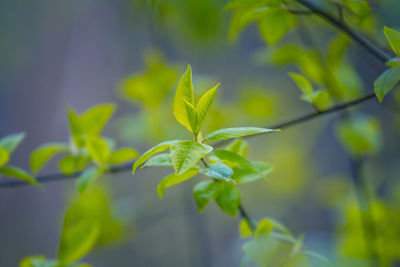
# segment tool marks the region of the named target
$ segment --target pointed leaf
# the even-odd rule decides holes
[[[98,136],[91,135],[86,138],[86,147],[89,153],[89,154],[95,162],[101,165],[105,164],[108,161],[110,153],[109,147],[106,141],[102,138]]]
[[[188,119],[190,125],[190,129],[189,130],[195,134],[196,136],[200,130],[200,125],[198,119],[198,115],[196,110],[194,106],[190,103],[185,100],[184,99],[184,104],[185,106]]]
[[[30,166],[33,173],[37,173],[54,155],[61,153],[66,153],[70,150],[67,144],[59,143],[48,143],[50,144],[45,144],[41,146],[32,152],[30,158]]]
[[[185,127],[191,132],[191,127],[186,109],[185,102],[186,101],[194,106],[194,92],[192,81],[192,77],[191,66],[188,64],[187,69],[181,78],[178,84],[175,95],[173,106],[173,113],[177,121]]]
[[[243,218],[240,222],[239,226],[239,230],[241,238],[245,238],[250,237],[252,236],[253,232],[249,223],[248,220],[244,219]]]
[[[216,199],[216,201],[221,210],[228,214],[235,217],[238,211],[241,200],[239,190],[232,184],[224,184],[224,185],[220,193]]]
[[[138,152],[136,150],[129,148],[122,148],[111,153],[109,158],[108,160],[108,164],[112,165],[116,165],[124,163],[132,160],[138,156]]]
[[[381,75],[376,80],[374,83],[374,90],[376,95],[381,103],[385,95],[389,93],[400,80],[400,67],[394,67],[387,70]]]
[[[223,185],[224,184],[213,181],[205,181],[198,183],[193,189],[193,194],[199,211],[202,212],[211,200],[216,198],[219,194],[223,187]]]
[[[87,158],[83,157],[75,157],[71,155],[67,155],[60,160],[59,164],[59,168],[62,173],[66,175],[71,175],[75,173],[77,171],[81,170],[86,166],[87,162]]]
[[[25,182],[36,186],[40,188],[42,188],[41,187],[35,179],[29,174],[24,170],[17,167],[9,166],[4,166],[0,168],[0,175],[6,176],[9,177],[19,179]]]
[[[222,163],[214,163],[212,164],[208,164],[210,165],[206,168],[201,169],[200,172],[201,173],[209,177],[226,182],[236,182],[231,178],[233,175],[233,170],[228,166]]]
[[[311,84],[308,79],[304,76],[296,73],[289,73],[289,75],[293,80],[296,84],[299,89],[301,89],[302,93],[306,95],[308,95],[312,94],[313,90],[313,88]]]
[[[91,135],[96,135],[100,134],[103,129],[112,116],[116,109],[114,104],[100,104],[93,107],[86,111],[80,116],[79,121],[82,132]]]
[[[153,147],[141,155],[135,162],[133,166],[132,174],[134,174],[136,170],[139,166],[145,162],[151,157],[156,154],[161,152],[164,151],[170,147],[170,145],[178,141],[176,140],[169,140],[171,141],[166,141],[159,144]]]
[[[10,156],[25,137],[25,133],[22,132],[20,133],[9,135],[0,139],[0,147],[2,147],[8,151],[8,152]]]
[[[398,56],[400,56],[400,32],[385,26],[384,29],[384,33],[389,43],[393,50],[397,55]]]
[[[271,164],[264,162],[252,162],[263,175],[259,175],[261,173],[238,167],[233,169],[234,173],[233,178],[237,184],[243,184],[253,182],[263,178],[269,173],[273,170],[273,168]]]
[[[268,129],[264,128],[250,127],[238,127],[236,128],[227,128],[218,130],[206,136],[204,139],[205,140],[213,141],[224,140],[245,136],[270,132],[275,132],[281,130]]]
[[[166,153],[161,153],[163,154],[156,155],[150,158],[144,165],[144,166],[149,167],[173,167],[172,162],[170,155]]]
[[[192,141],[179,141],[174,143],[170,147],[170,155],[172,160],[173,166],[177,175],[181,174],[185,172],[191,168],[196,165],[199,160],[211,152],[214,149],[210,146]]]
[[[9,160],[9,153],[5,148],[1,147],[0,148],[0,167],[4,166]]]
[[[224,150],[215,150],[213,153],[215,156],[224,161],[228,162],[231,167],[235,167],[238,166],[247,170],[258,173],[262,176],[264,175],[258,167],[254,164],[246,159],[235,153],[230,151]]]
[[[211,89],[201,96],[196,105],[197,117],[197,122],[199,126],[198,130],[200,130],[206,118],[210,108],[211,107],[214,100],[217,89],[218,89],[219,83],[216,86]]]
[[[189,179],[194,177],[198,172],[198,168],[192,168],[183,173],[179,175],[175,174],[172,174],[166,177],[162,180],[159,183],[157,187],[157,192],[160,198],[163,198],[165,191],[165,189],[172,186],[183,182]]]

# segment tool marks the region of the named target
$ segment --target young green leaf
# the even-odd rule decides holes
[[[256,165],[246,159],[235,153],[230,151],[224,150],[216,150],[212,153],[221,160],[228,162],[231,167],[235,167],[238,166],[247,170],[255,172],[263,176],[264,174],[260,171]]]
[[[192,81],[192,74],[190,65],[188,65],[186,71],[182,76],[178,84],[175,95],[173,106],[173,113],[177,121],[185,127],[190,131],[192,130],[191,127],[185,104],[185,100],[186,101],[194,106],[194,91]]]
[[[25,133],[21,133],[9,135],[0,139],[0,146],[8,151],[9,155],[11,155],[16,148],[21,142],[25,137]]]
[[[172,162],[170,155],[166,153],[161,153],[163,154],[156,155],[150,158],[144,165],[144,166],[149,167],[173,167]]]
[[[100,165],[104,165],[108,160],[110,155],[110,150],[106,141],[102,138],[98,136],[91,135],[86,138],[86,147],[89,153],[89,154],[96,163]]]
[[[216,199],[216,201],[221,210],[228,214],[235,217],[238,211],[241,200],[239,190],[232,184],[224,184],[223,188],[222,188],[220,193]]]
[[[89,135],[99,135],[103,129],[114,113],[116,108],[114,104],[100,104],[91,108],[80,115],[79,121],[82,132]]]
[[[30,160],[30,165],[31,169],[34,174],[39,172],[40,169],[55,155],[61,153],[66,153],[70,150],[67,144],[59,143],[48,143],[50,144],[45,144],[36,149],[31,153]]]
[[[169,140],[171,141],[167,141],[160,143],[157,145],[153,147],[141,155],[135,162],[133,166],[132,174],[134,174],[136,170],[141,164],[145,163],[148,159],[154,155],[163,151],[164,151],[170,147],[170,145],[178,141],[176,140]]]
[[[25,182],[41,188],[41,187],[38,183],[32,176],[22,169],[18,168],[19,167],[8,166],[4,166],[0,168],[0,175],[6,176],[9,177],[19,179]]]
[[[384,29],[384,33],[390,45],[393,50],[397,55],[398,56],[400,56],[400,32],[385,26]]]
[[[200,130],[205,120],[214,100],[216,92],[220,83],[217,84],[217,85],[203,94],[196,104],[197,122],[199,126],[198,130]]]
[[[190,125],[190,129],[188,129],[196,135],[199,133],[201,126],[199,123],[198,116],[198,114],[194,106],[190,103],[185,100],[184,99],[184,104],[185,106],[188,119]]]
[[[170,154],[172,161],[173,166],[177,175],[179,175],[185,172],[191,168],[196,165],[199,160],[211,152],[214,149],[210,146],[192,141],[178,141],[170,145]]]
[[[251,228],[250,224],[247,219],[242,219],[240,222],[239,227],[239,231],[241,238],[245,238],[250,237],[252,236],[253,232]]]
[[[77,171],[84,169],[87,163],[87,158],[85,157],[75,157],[71,155],[67,155],[60,160],[59,164],[59,168],[62,173],[66,175],[71,175],[75,173]]]
[[[224,184],[213,181],[205,181],[198,183],[193,189],[193,194],[199,211],[202,212],[211,200],[216,198],[219,194],[223,187],[223,185]]]
[[[58,256],[59,261],[65,263],[70,263],[79,260],[92,250],[96,242],[100,232],[100,228],[97,221],[89,220],[85,220],[77,223],[73,225],[63,228],[60,241]]]
[[[310,82],[305,76],[295,73],[292,72],[288,74],[293,80],[296,84],[298,88],[302,91],[303,94],[307,95],[312,94],[313,90],[312,84]]]
[[[76,181],[77,188],[79,193],[84,193],[89,187],[92,184],[104,173],[105,169],[103,168],[92,167],[83,171]]]
[[[136,150],[129,148],[122,148],[111,153],[110,155],[107,163],[111,165],[116,165],[124,163],[132,160],[138,156],[138,152]]]
[[[165,191],[165,189],[172,186],[183,182],[193,177],[198,173],[198,169],[196,168],[192,168],[179,175],[175,174],[172,174],[166,177],[162,180],[159,183],[157,187],[157,192],[160,198],[163,198]]]
[[[205,137],[204,140],[212,141],[225,140],[245,136],[264,133],[271,132],[280,131],[280,130],[252,127],[239,127],[235,128],[227,128],[218,130],[213,132]]]
[[[387,70],[381,75],[378,77],[374,83],[374,90],[377,97],[381,103],[385,95],[389,93],[400,80],[400,67],[394,67]]]
[[[233,168],[234,173],[233,178],[235,182],[239,184],[243,184],[253,182],[257,180],[262,179],[269,173],[273,170],[273,168],[271,164],[264,162],[253,162],[253,163],[257,168],[263,175],[262,174],[261,176],[259,172],[251,171],[251,170],[238,167],[237,168]]]
[[[9,160],[9,153],[5,148],[1,147],[0,148],[0,167],[4,166]]]
[[[226,182],[236,182],[231,178],[233,175],[233,170],[228,166],[222,163],[212,163],[214,164],[209,164],[209,166],[200,170],[199,172],[209,177]]]
[[[226,150],[228,150],[237,154],[243,157],[247,157],[248,143],[241,138],[237,138],[239,139],[234,139],[234,141],[229,144],[226,148]]]
[[[285,11],[276,9],[270,11],[265,14],[261,20],[259,20],[258,25],[263,38],[268,45],[274,45],[281,40],[290,29],[294,25],[296,21],[295,16],[290,15]]]

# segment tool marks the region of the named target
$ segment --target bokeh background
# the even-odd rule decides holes
[[[191,138],[189,133],[173,119],[171,103],[177,80],[188,63],[192,65],[196,90],[200,93],[221,81],[215,107],[206,127],[209,131],[222,127],[247,126],[267,126],[313,111],[308,104],[299,100],[300,92],[286,74],[295,67],[270,65],[266,55],[269,51],[255,26],[248,27],[235,42],[229,41],[228,32],[230,13],[224,10],[227,1],[177,1],[90,0],[50,1],[0,1],[0,136],[23,131],[28,135],[12,157],[12,164],[28,168],[30,152],[44,142],[68,140],[66,107],[71,106],[80,112],[98,103],[113,102],[118,104],[118,110],[104,134],[114,137],[120,145],[133,146],[141,152],[160,141],[173,137]],[[250,140],[249,158],[267,160],[275,166],[267,181],[240,186],[243,203],[255,218],[272,217],[284,223],[297,236],[304,234],[306,247],[331,259],[341,256],[340,240],[346,225],[345,202],[352,193],[349,156],[335,137],[335,122],[339,115],[326,116],[279,133],[256,137]],[[100,246],[84,260],[97,266],[239,266],[243,255],[238,229],[239,219],[223,214],[213,202],[201,215],[197,210],[191,191],[197,178],[167,190],[165,198],[160,200],[156,193],[157,182],[169,172],[162,169],[143,169],[133,177],[129,172],[102,177],[99,182],[107,191],[116,215],[124,222],[123,239],[106,246]],[[63,213],[75,192],[74,180],[46,183],[44,192],[29,186],[0,190],[0,266],[11,267],[28,255],[43,254],[50,258],[56,257]],[[398,193],[400,147],[399,138],[399,115],[389,107],[397,104],[393,98],[387,98],[388,108],[382,108],[375,99],[353,109],[375,117],[380,122],[384,142],[378,153],[366,158],[365,171],[380,198],[391,200]],[[350,45],[348,55],[359,77],[361,92],[370,92],[374,80],[385,68],[358,46]],[[386,25],[398,28],[399,1],[371,1],[377,30]],[[169,86],[162,92],[149,89],[141,96],[130,95],[122,91],[130,80],[147,72],[151,74],[136,82],[145,84],[150,79],[161,79],[161,83]],[[322,50],[334,32],[321,26],[323,22],[314,23],[302,18],[314,41]],[[284,38],[285,43],[302,42],[302,26]],[[369,34],[374,41],[387,48],[381,29],[375,35]],[[56,159],[42,172],[57,173]],[[156,105],[138,101],[142,98],[160,98]],[[398,213],[394,213],[393,223],[399,222]],[[168,76],[163,80],[157,75],[161,72]]]

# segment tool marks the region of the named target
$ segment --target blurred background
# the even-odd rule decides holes
[[[214,107],[206,125],[206,133],[222,127],[249,126],[265,127],[314,111],[309,104],[300,100],[300,92],[287,74],[305,66],[274,58],[274,52],[287,44],[300,43],[307,49],[320,49],[324,54],[328,43],[338,35],[321,20],[308,17],[298,17],[298,25],[276,46],[267,46],[255,25],[250,25],[233,42],[228,35],[231,12],[224,10],[227,0],[185,0],[149,1],[131,0],[109,1],[104,0],[36,1],[0,1],[0,136],[24,131],[27,137],[13,155],[11,163],[29,169],[29,154],[41,144],[51,141],[69,141],[68,125],[65,109],[70,106],[81,112],[98,103],[116,102],[119,108],[103,134],[116,138],[119,145],[131,146],[141,152],[161,141],[173,138],[190,138],[189,133],[173,119],[172,100],[178,79],[188,63],[192,66],[196,91],[201,94],[217,83],[221,82]],[[362,264],[362,257],[352,250],[360,238],[351,210],[355,203],[351,179],[351,156],[336,136],[338,114],[332,114],[286,130],[281,133],[250,138],[249,159],[267,161],[274,165],[274,171],[268,176],[268,180],[239,186],[243,204],[252,216],[258,219],[267,216],[281,221],[297,236],[304,235],[306,247],[336,261],[349,260]],[[113,215],[120,223],[121,231],[116,239],[99,246],[84,261],[97,266],[239,266],[243,255],[238,229],[239,218],[233,218],[221,212],[213,202],[202,213],[198,213],[192,193],[196,178],[168,190],[161,201],[156,194],[157,183],[169,171],[144,168],[133,177],[129,172],[103,176],[97,184],[110,201]],[[56,258],[63,214],[76,194],[74,180],[45,183],[44,192],[32,187],[5,188],[0,190],[0,267],[16,266],[25,256],[38,254]],[[368,179],[379,209],[379,220],[392,226],[393,235],[399,237],[400,209],[399,197],[400,117],[396,97],[390,96],[384,101],[385,108],[374,99],[352,109],[353,113],[373,119],[380,125],[371,133],[378,144],[363,160],[363,172]],[[345,58],[350,70],[341,73],[352,73],[343,85],[355,88],[353,95],[339,96],[336,100],[347,100],[372,91],[372,83],[386,67],[357,46],[350,43]],[[370,1],[373,20],[368,26],[355,26],[371,39],[389,51],[382,32],[383,24],[399,29],[398,13],[400,9],[398,0]],[[57,173],[57,165],[55,159],[42,173]],[[397,239],[391,240],[390,246],[400,246]],[[398,259],[400,252],[395,251],[392,256]]]

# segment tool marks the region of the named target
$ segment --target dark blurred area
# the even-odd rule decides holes
[[[86,0],[54,1],[16,1],[0,1],[0,136],[24,131],[28,135],[11,159],[12,164],[29,169],[29,154],[41,144],[51,141],[68,141],[66,106],[73,106],[79,113],[98,103],[117,102],[118,109],[104,135],[113,136],[120,145],[131,146],[141,152],[160,141],[176,136],[191,138],[172,117],[172,97],[176,82],[160,101],[161,110],[128,100],[121,92],[121,82],[131,75],[145,71],[152,56],[174,69],[178,79],[187,64],[192,64],[195,87],[202,93],[216,82],[221,82],[212,118],[206,126],[208,131],[222,127],[249,126],[268,126],[313,111],[308,104],[299,100],[300,93],[286,74],[296,67],[270,66],[264,59],[266,46],[255,27],[249,26],[234,43],[228,37],[230,13],[223,10],[228,1],[127,1]],[[202,214],[198,212],[192,194],[194,179],[169,189],[160,201],[155,189],[161,177],[168,174],[164,169],[143,169],[133,176],[129,172],[103,176],[98,183],[107,189],[117,214],[128,222],[123,240],[97,249],[84,259],[95,266],[241,266],[243,240],[238,235],[238,219],[223,214],[213,202]],[[340,228],[343,222],[342,203],[351,190],[349,156],[335,137],[337,113],[289,129],[283,132],[249,139],[249,158],[265,160],[276,166],[267,181],[241,186],[242,201],[254,218],[271,217],[282,222],[297,235],[304,234],[306,246],[330,258],[336,257],[340,240]],[[56,258],[63,214],[74,193],[75,183],[70,179],[44,184],[44,191],[29,186],[0,189],[0,267],[18,266],[19,261],[26,256],[39,254]],[[385,200],[398,195],[400,116],[388,108],[381,108],[375,99],[353,109],[375,117],[380,122],[384,141],[380,152],[366,159],[365,171],[379,197]],[[351,45],[347,54],[360,78],[360,94],[372,91],[372,83],[384,68],[359,47]],[[397,0],[373,4],[372,12],[377,15],[377,29],[384,25],[399,26],[398,18],[399,4]],[[309,22],[304,23],[321,50],[335,32]],[[303,42],[300,27],[284,38],[284,42]],[[42,173],[58,173],[56,159]],[[385,45],[383,34],[379,31],[377,43]],[[386,103],[399,106],[393,97],[388,98]],[[156,120],[150,123],[144,121],[150,117]],[[155,131],[147,135],[146,129]],[[171,117],[161,117],[169,112]]]

